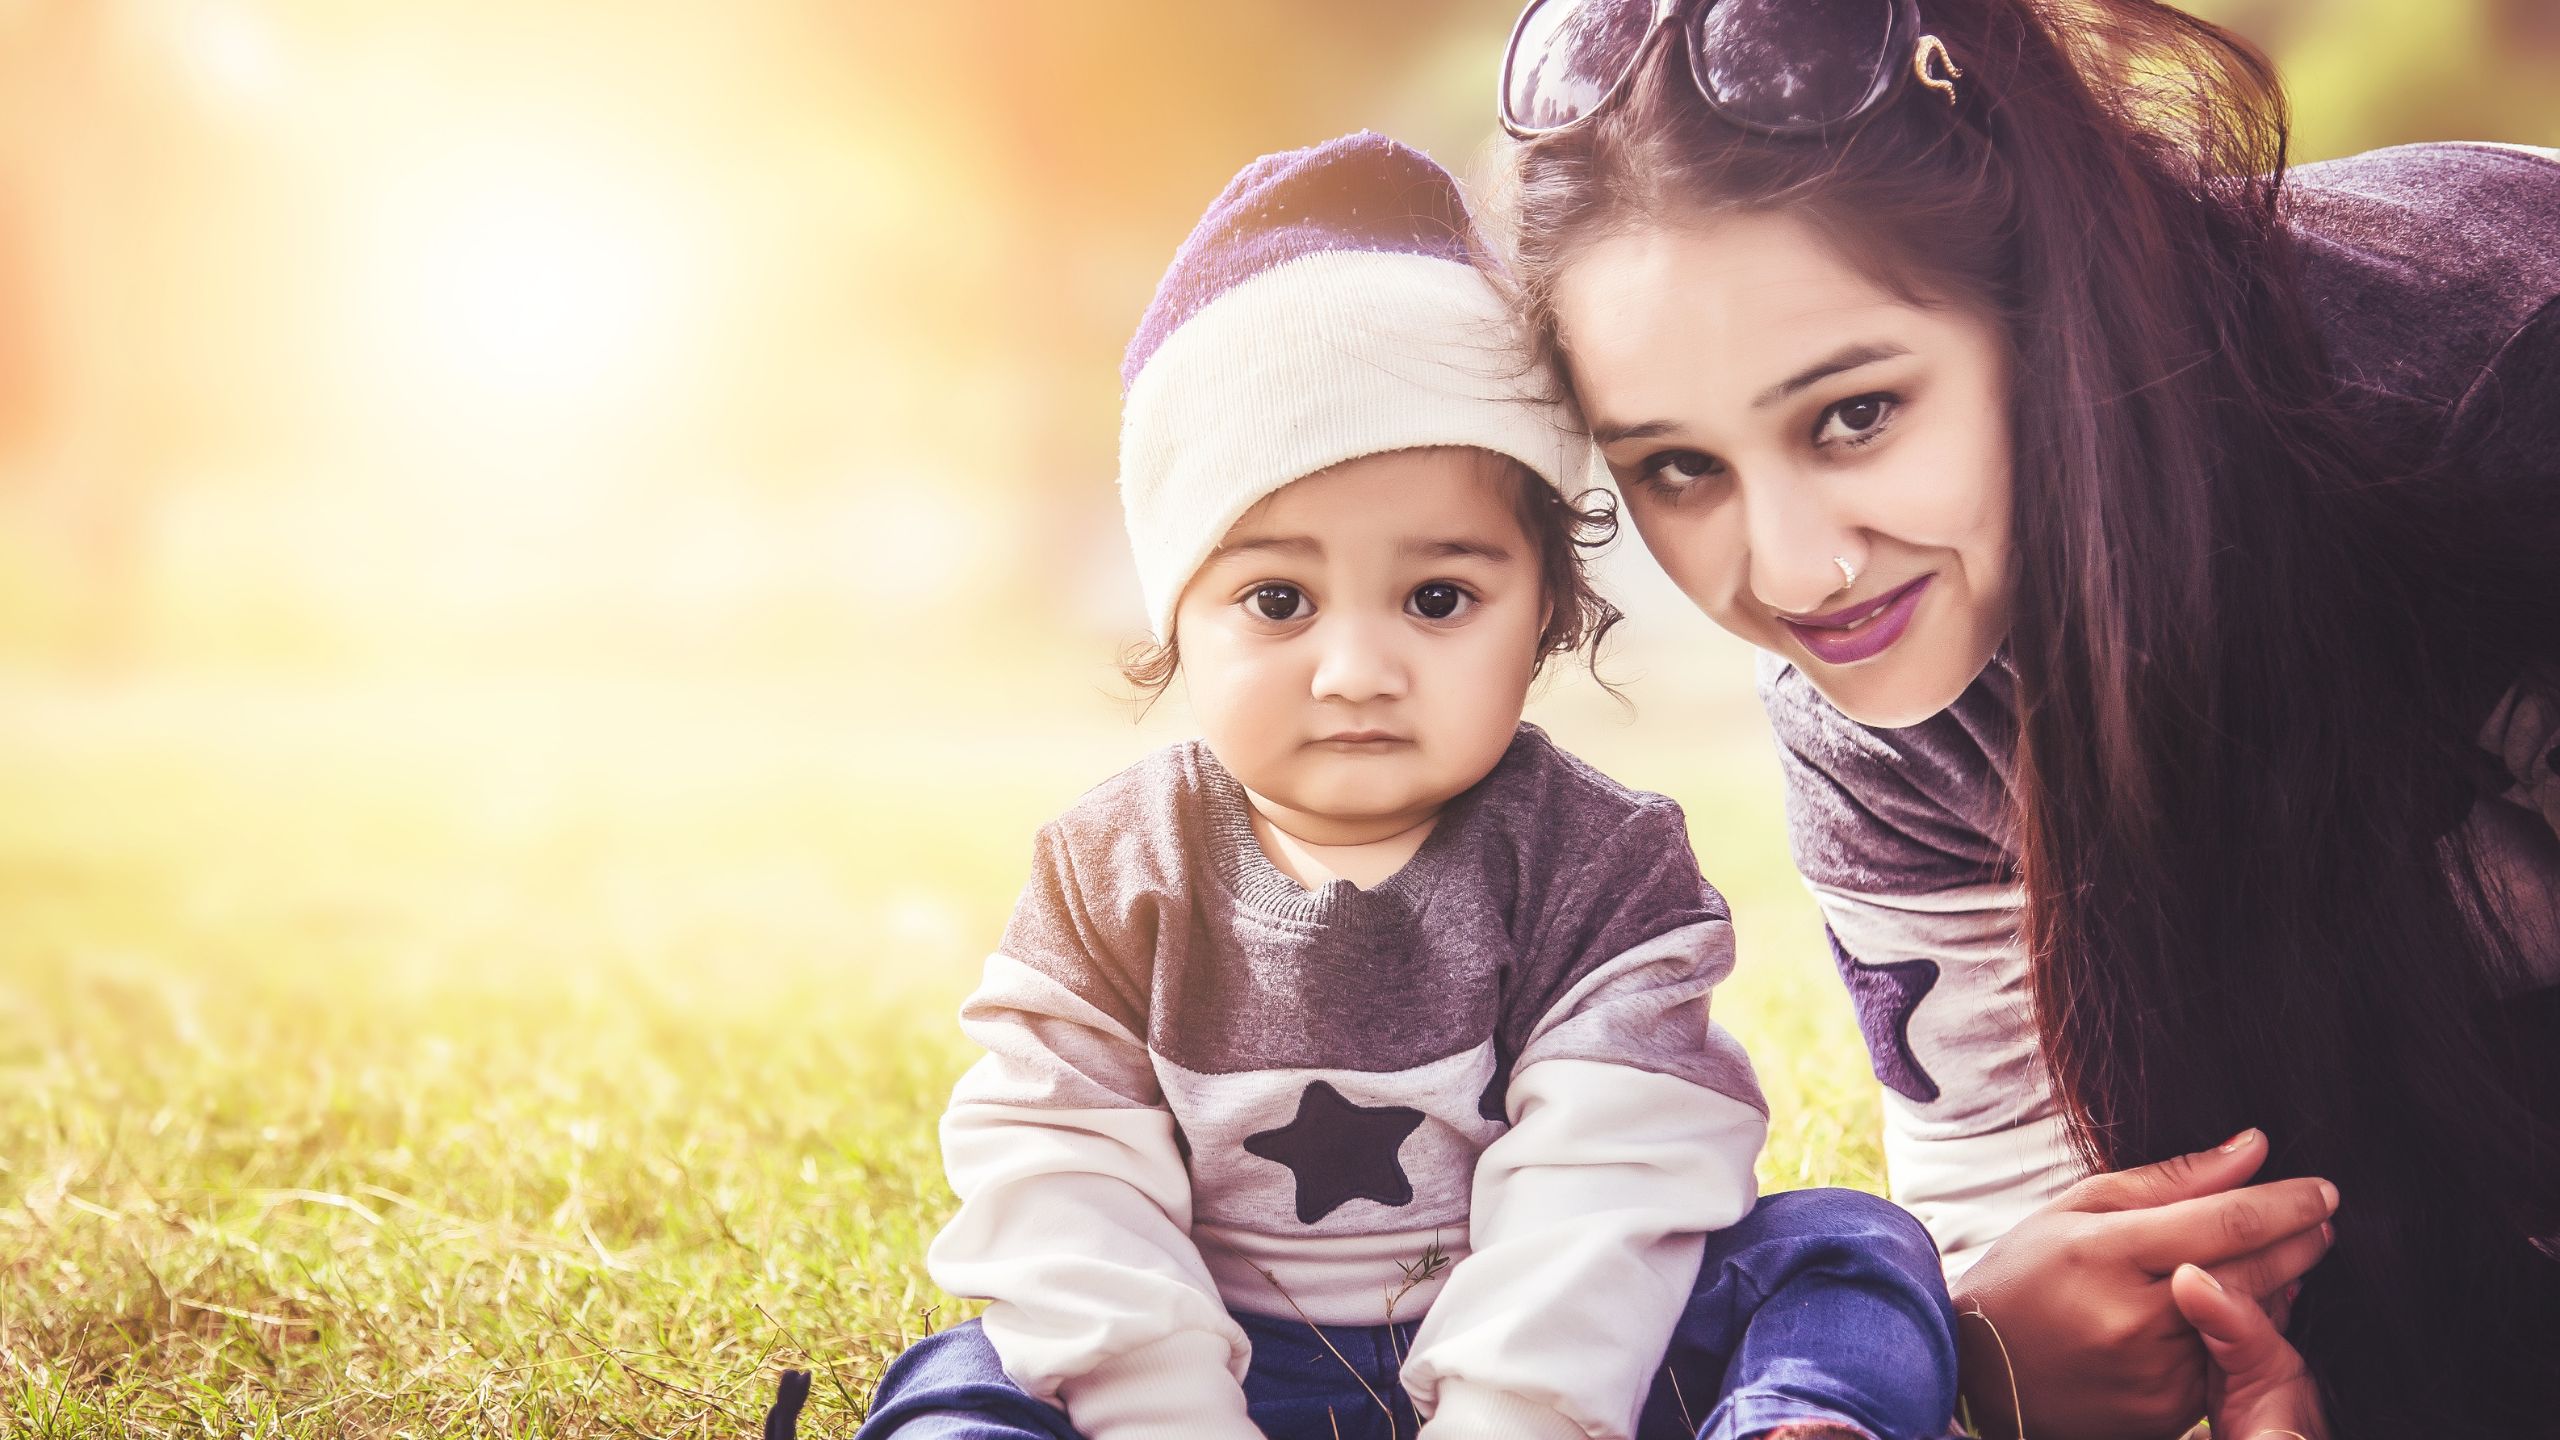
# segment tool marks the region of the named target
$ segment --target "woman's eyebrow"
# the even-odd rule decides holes
[[[1761,392],[1752,402],[1752,409],[1765,408],[1788,398],[1831,376],[1884,360],[1907,355],[1908,350],[1900,345],[1870,342],[1850,345]]]
[[[1752,402],[1752,409],[1766,408],[1797,394],[1827,378],[1871,364],[1909,354],[1907,347],[1887,342],[1866,342],[1848,346],[1762,391]],[[1654,438],[1674,432],[1678,427],[1670,421],[1656,420],[1632,423],[1596,421],[1590,426],[1594,443],[1604,449],[1625,440]]]
[[[1603,449],[1627,439],[1650,439],[1669,433],[1676,428],[1673,422],[1658,420],[1633,423],[1624,423],[1601,421],[1593,423],[1591,433],[1595,443]]]

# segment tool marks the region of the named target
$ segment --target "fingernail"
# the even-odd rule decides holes
[[[2186,1264],[2183,1268],[2194,1272],[2216,1291],[2221,1292],[2224,1288],[2218,1280],[2209,1272],[2198,1266],[2191,1264]]]
[[[2242,1130],[2218,1147],[2217,1153],[2227,1154],[2236,1152],[2253,1142],[2258,1134],[2255,1128]]]
[[[2339,1193],[2333,1184],[2324,1180],[2320,1180],[2320,1189],[2327,1210],[2333,1212],[2337,1209],[2339,1202]]]
[[[2324,1221],[2321,1226],[2321,1233],[2325,1245],[2334,1245],[2334,1227],[2330,1222]]]
[[[2297,1300],[2302,1288],[2300,1282],[2295,1282],[2288,1285],[2284,1293],[2284,1299],[2288,1305]]]

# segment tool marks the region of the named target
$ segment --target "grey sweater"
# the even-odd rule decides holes
[[[1524,724],[1495,771],[1451,804],[1408,865],[1368,891],[1337,881],[1310,892],[1274,868],[1254,840],[1245,792],[1199,742],[1161,750],[1093,791],[1039,834],[1031,879],[962,1025],[989,1053],[959,1084],[944,1124],[946,1163],[963,1205],[929,1256],[945,1288],[993,1299],[986,1330],[1016,1381],[1062,1404],[1086,1435],[1209,1434],[1240,1420],[1245,1341],[1228,1308],[1350,1325],[1427,1316],[1404,1375],[1434,1434],[1627,1434],[1695,1274],[1703,1234],[1747,1213],[1766,1110],[1743,1051],[1707,1018],[1708,991],[1733,962],[1726,907],[1698,872],[1677,806],[1612,783]]]

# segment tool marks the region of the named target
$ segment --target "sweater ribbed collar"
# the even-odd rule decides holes
[[[1429,836],[1401,868],[1375,886],[1363,889],[1339,878],[1311,890],[1273,864],[1254,835],[1250,796],[1203,742],[1194,741],[1191,748],[1199,780],[1207,848],[1218,877],[1241,906],[1262,917],[1299,927],[1386,928],[1411,924],[1424,910],[1436,879],[1463,847],[1490,775],[1446,804]],[[1531,732],[1525,725],[1495,770],[1499,772]]]

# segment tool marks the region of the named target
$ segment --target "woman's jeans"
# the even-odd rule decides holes
[[[1790,1421],[1845,1422],[1883,1440],[1920,1440],[1948,1433],[1957,1388],[1952,1309],[1933,1244],[1914,1218],[1887,1202],[1853,1190],[1817,1189],[1766,1195],[1739,1225],[1708,1235],[1700,1277],[1642,1411],[1637,1440],[1743,1440]],[[1252,1421],[1275,1440],[1411,1440],[1418,1426],[1397,1374],[1418,1325],[1328,1327],[1236,1312],[1253,1348],[1244,1388]],[[1030,1397],[1008,1379],[974,1320],[920,1341],[887,1369],[857,1440],[1081,1440],[1060,1409]]]

